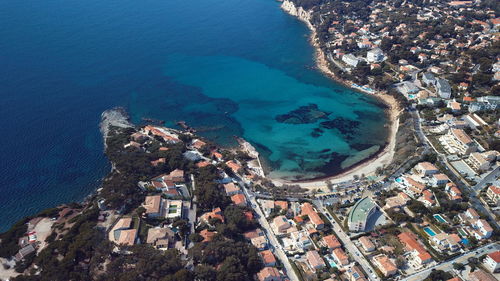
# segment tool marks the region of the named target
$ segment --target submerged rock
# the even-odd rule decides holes
[[[306,106],[302,106],[297,109],[290,112],[286,114],[278,115],[274,119],[281,123],[294,124],[303,124],[314,123],[321,119],[326,119],[330,113],[319,110],[318,106],[315,104],[310,104]]]
[[[343,135],[353,134],[360,124],[360,122],[351,120],[342,117],[338,117],[332,120],[326,121],[320,123],[320,128],[329,129],[336,129],[340,131]]]

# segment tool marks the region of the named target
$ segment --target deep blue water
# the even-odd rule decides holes
[[[364,149],[383,144],[385,135],[385,116],[375,100],[339,86],[324,77],[314,69],[313,52],[307,41],[308,31],[304,25],[279,9],[279,3],[271,0],[192,0],[147,0],[143,1],[118,0],[6,0],[0,2],[0,124],[3,134],[0,150],[0,232],[24,216],[61,203],[80,200],[97,187],[101,178],[110,170],[103,153],[102,142],[98,127],[101,112],[113,106],[126,106],[135,122],[147,117],[162,119],[172,126],[177,120],[186,120],[189,124],[201,129],[203,135],[229,146],[233,135],[243,136],[258,146],[274,169],[273,176],[294,175],[320,175],[340,169],[342,161]],[[320,109],[329,112],[331,118],[342,117],[360,122],[353,134],[345,134],[336,129],[326,130],[319,136],[311,138],[311,133],[320,123],[296,125],[277,123],[274,117],[311,103],[317,104]]]

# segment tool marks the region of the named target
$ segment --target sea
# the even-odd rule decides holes
[[[251,142],[260,152],[272,178],[307,179],[335,174],[364,159],[382,148],[386,141],[388,131],[384,107],[376,98],[347,89],[325,77],[315,68],[314,50],[308,42],[310,33],[304,23],[280,10],[280,3],[272,0],[51,0],[0,0],[0,127],[2,131],[0,150],[0,231],[4,231],[17,220],[46,208],[73,201],[79,201],[99,187],[100,181],[110,171],[110,165],[103,153],[103,142],[98,128],[101,112],[112,107],[121,106],[127,109],[133,121],[139,123],[145,118],[164,120],[169,127],[181,120],[196,128],[200,135],[224,146],[235,146],[234,136],[240,136]]]

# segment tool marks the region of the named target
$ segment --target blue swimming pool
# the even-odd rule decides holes
[[[431,235],[431,237],[436,235],[436,233],[429,227],[425,227],[424,230],[430,237]]]
[[[469,244],[469,240],[465,238],[461,240],[461,242],[462,244],[467,246]]]
[[[402,181],[402,179],[400,178],[396,178],[395,180],[396,182],[401,183]]]
[[[442,223],[447,223],[447,222],[441,215],[437,214],[433,215],[433,217],[438,221]]]

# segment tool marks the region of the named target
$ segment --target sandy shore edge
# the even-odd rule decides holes
[[[373,175],[378,167],[383,167],[389,165],[392,161],[395,152],[396,136],[399,126],[399,118],[400,110],[399,105],[395,98],[388,94],[380,92],[370,95],[378,99],[388,106],[387,111],[390,121],[390,127],[388,139],[388,143],[383,150],[366,160],[354,165],[349,169],[337,175],[316,180],[290,181],[279,179],[272,179],[276,185],[291,184],[299,185],[304,188],[311,189],[323,188],[326,192],[326,181],[329,181],[333,184],[352,180],[354,176],[363,174],[367,176]],[[306,23],[311,32],[310,41],[315,50],[315,60],[317,68],[326,76],[347,87],[360,92],[355,88],[353,88],[350,84],[336,76],[328,67],[329,64],[324,53],[316,40],[316,29],[308,20],[298,17],[301,20]],[[286,9],[282,9],[286,12],[290,14]]]

